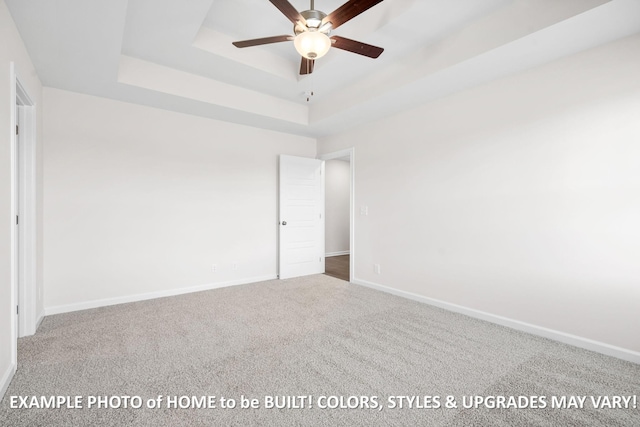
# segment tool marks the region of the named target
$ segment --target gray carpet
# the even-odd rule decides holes
[[[280,425],[374,425],[495,426],[556,425],[640,426],[640,409],[593,409],[588,400],[583,409],[463,409],[464,396],[563,396],[640,395],[640,366],[354,285],[323,275],[299,279],[272,281],[46,317],[36,335],[19,340],[19,368],[0,407],[0,426],[139,425],[143,426]],[[140,396],[145,400],[159,396],[221,396],[239,399],[243,394],[264,404],[264,396],[312,395],[313,408],[298,409],[166,409],[9,409],[10,395],[35,396],[66,395],[91,396]],[[317,406],[319,396],[377,396],[381,409],[322,409]],[[388,408],[388,396],[443,396],[439,409]],[[458,409],[444,408],[445,395],[457,396]]]

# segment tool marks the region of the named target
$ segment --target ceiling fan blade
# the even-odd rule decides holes
[[[331,38],[333,47],[351,52],[372,58],[378,58],[382,53],[385,50],[382,48],[367,44],[361,42],[338,36],[333,36],[329,38]]]
[[[305,75],[310,74],[313,72],[314,66],[314,60],[305,58],[306,57],[302,57],[302,59],[300,69],[300,75]]]
[[[304,17],[286,0],[268,0],[277,8],[295,25],[299,22],[304,26],[306,26],[306,21]]]
[[[231,43],[235,46],[239,48],[243,48],[260,45],[275,43],[293,40],[294,37],[289,35],[281,35],[279,36],[275,36],[256,39],[246,40],[242,41],[238,41]]]
[[[330,22],[332,23],[332,28],[335,29],[341,25],[357,16],[370,8],[383,1],[384,0],[350,0],[334,11],[325,17],[322,21],[323,24]]]

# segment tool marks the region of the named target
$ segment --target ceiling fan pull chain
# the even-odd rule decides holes
[[[307,98],[307,102],[311,101],[314,95],[315,78],[315,74],[310,74],[308,78],[309,84],[309,88],[306,92]]]

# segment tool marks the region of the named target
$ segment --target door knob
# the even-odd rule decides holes
[[[282,221],[282,224],[283,226],[288,224],[287,223],[286,221]]]

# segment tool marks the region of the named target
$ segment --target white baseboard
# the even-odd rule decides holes
[[[226,287],[246,284],[276,279],[277,275],[264,276],[247,278],[231,281],[208,284],[185,288],[179,288],[162,291],[103,299],[50,307],[45,307],[45,316],[83,310],[139,301],[147,300],[178,295],[209,290]]]
[[[621,359],[627,361],[640,364],[640,353],[631,350],[551,329],[504,317],[458,305],[408,292],[360,279],[352,279],[351,283],[371,288],[454,312],[493,323],[574,346]]]
[[[0,379],[0,400],[2,400],[11,382],[16,371],[16,365],[12,363],[7,369],[4,373]]]
[[[324,258],[337,256],[349,255],[350,253],[350,251],[348,250],[346,251],[341,251],[326,253]]]

